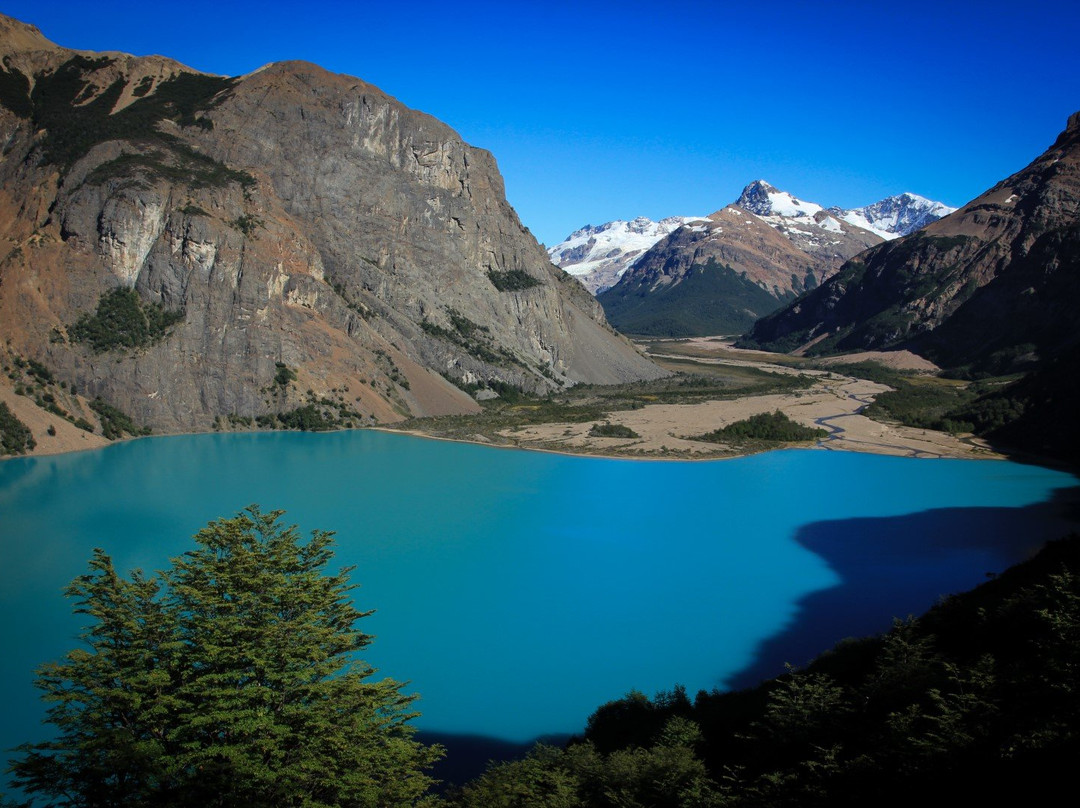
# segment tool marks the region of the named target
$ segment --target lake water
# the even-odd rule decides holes
[[[825,451],[789,450],[734,460],[695,463],[620,461],[494,449],[358,430],[328,434],[276,433],[169,437],[133,441],[86,453],[0,462],[1,747],[43,737],[32,668],[71,649],[78,624],[60,590],[85,569],[93,547],[103,547],[121,569],[158,569],[192,546],[190,536],[208,522],[252,504],[287,510],[287,523],[337,532],[337,562],[355,566],[358,607],[378,610],[360,626],[377,637],[365,659],[422,695],[422,729],[522,741],[546,733],[579,732],[592,709],[635,688],[650,694],[682,682],[689,690],[744,685],[780,671],[785,661],[800,665],[838,639],[886,629],[894,615],[922,612],[944,594],[969,588],[1069,530],[1061,516],[1078,482],[1071,474],[1011,463],[908,459]]]

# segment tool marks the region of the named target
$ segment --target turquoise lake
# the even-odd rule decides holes
[[[287,510],[286,521],[302,528],[336,530],[338,566],[354,565],[358,607],[377,610],[360,627],[377,637],[364,656],[384,674],[405,681],[421,696],[419,726],[426,730],[523,741],[540,735],[579,732],[592,709],[635,688],[650,694],[681,682],[690,690],[743,686],[807,660],[839,639],[884,630],[895,616],[923,611],[945,594],[972,587],[1071,529],[1064,516],[1075,498],[1077,478],[1067,473],[1013,463],[907,459],[828,451],[788,450],[734,460],[692,463],[621,461],[495,449],[366,431],[323,434],[275,433],[166,437],[127,442],[98,451],[0,463],[0,595],[3,607],[0,745],[6,748],[47,734],[32,681],[34,666],[72,649],[78,624],[60,590],[84,570],[94,546],[105,548],[120,569],[157,569],[193,546],[189,537],[208,522],[252,504]]]

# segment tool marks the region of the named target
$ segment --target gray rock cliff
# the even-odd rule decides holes
[[[387,422],[413,415],[471,412],[478,406],[467,391],[503,384],[538,393],[579,382],[612,383],[664,375],[607,325],[597,301],[550,261],[507,202],[494,158],[430,116],[409,109],[369,84],[304,63],[276,62],[241,78],[207,77],[164,58],[73,52],[54,46],[28,25],[0,17],[0,137],[5,145],[0,165],[0,332],[9,353],[40,360],[88,396],[98,396],[157,430],[207,429],[220,417],[256,417],[329,401],[354,423]],[[134,289],[145,308],[183,314],[179,322],[137,345],[117,348],[88,342],[76,324],[94,315],[100,299],[118,287]],[[274,381],[284,367],[297,378]]]

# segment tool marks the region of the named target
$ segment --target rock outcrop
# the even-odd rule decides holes
[[[835,276],[812,293],[757,323],[749,339],[755,344],[775,349],[824,353],[850,350],[908,348],[945,367],[979,373],[1002,373],[1027,370],[1074,349],[1080,342],[1075,313],[1080,297],[1080,113],[1076,113],[1053,145],[1029,166],[1001,182],[954,213],[909,236],[876,247],[847,262]]]
[[[101,398],[157,430],[207,429],[219,418],[254,418],[314,404],[347,414],[349,423],[387,422],[411,415],[470,412],[478,407],[469,392],[503,383],[531,392],[550,391],[576,382],[611,383],[664,375],[608,326],[595,299],[554,265],[508,205],[494,158],[430,116],[409,109],[369,84],[304,63],[274,63],[239,79],[200,74],[165,58],[76,52],[52,45],[30,26],[0,17],[0,240],[0,331],[10,355],[33,357],[87,396]],[[171,325],[126,345],[87,338],[93,327],[125,329],[98,306],[117,287],[137,291],[136,318],[164,311]]]

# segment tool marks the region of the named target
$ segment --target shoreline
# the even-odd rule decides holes
[[[970,457],[936,454],[922,456],[875,450],[860,446],[828,446],[833,437],[821,439],[812,445],[801,443],[785,443],[726,454],[671,454],[667,455],[623,454],[602,451],[574,450],[570,447],[557,448],[549,446],[502,443],[487,440],[440,435],[413,428],[401,429],[386,425],[343,428],[306,433],[311,435],[371,431],[444,442],[471,445],[494,449],[543,453],[571,457],[640,462],[674,462],[697,463],[736,460],[773,451],[795,450],[812,451],[845,452],[926,460],[1011,461],[1076,473],[1080,470],[1051,458],[1041,458],[1023,453],[1005,454],[986,447],[985,454],[974,454]],[[303,434],[302,430],[251,429],[226,431],[198,430],[163,432],[137,436],[124,435],[101,445],[0,456],[0,463],[12,460],[46,458],[104,450],[112,446],[146,439],[210,435],[263,435],[288,433]]]
[[[697,462],[736,459],[783,449],[838,451],[929,459],[1007,460],[1077,473],[1077,467],[1056,459],[996,448],[974,435],[959,435],[871,420],[862,413],[875,396],[892,389],[884,384],[842,374],[842,363],[825,370],[775,364],[759,352],[734,349],[726,339],[706,338],[690,341],[695,357],[674,355],[670,358],[705,365],[749,366],[775,373],[814,377],[814,383],[801,389],[735,397],[670,403],[656,401],[630,408],[599,409],[599,414],[586,420],[568,420],[486,419],[482,413],[453,420],[402,419],[398,422],[325,431],[374,430],[454,443],[599,459],[656,462]],[[826,429],[830,434],[813,442],[777,443],[766,441],[724,444],[701,440],[709,432],[753,416],[778,410],[801,425]],[[99,448],[143,437],[164,437],[207,434],[256,434],[286,431],[269,429],[185,430],[155,433],[147,436],[125,436],[109,442],[99,435],[86,435],[60,419],[40,413],[78,435],[80,446],[71,440],[40,440],[30,453],[0,457],[0,462],[21,457],[48,457]],[[627,427],[633,437],[603,437],[592,433],[592,428],[605,422]],[[35,434],[45,425],[36,423]]]

